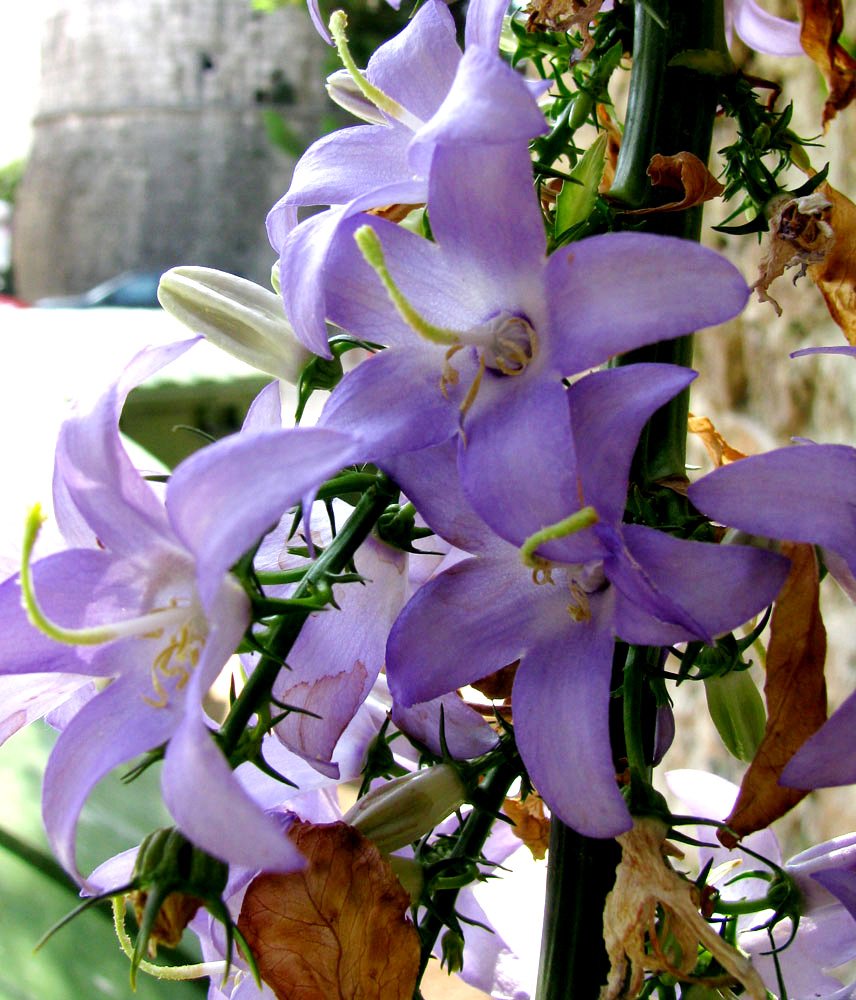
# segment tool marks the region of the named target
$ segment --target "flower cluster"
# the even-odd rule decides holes
[[[737,678],[751,685],[742,654],[764,627],[738,639],[732,633],[784,598],[796,568],[769,539],[822,545],[826,567],[856,596],[856,451],[844,446],[806,444],[729,464],[689,486],[684,458],[690,336],[738,316],[751,292],[737,268],[694,238],[695,204],[723,187],[706,181],[679,202],[633,205],[626,177],[643,146],[644,100],[632,95],[618,162],[608,163],[607,137],[618,143],[607,88],[632,36],[634,66],[678,67],[702,87],[722,77],[721,104],[758,128],[729,161],[729,186],[755,204],[778,177],[762,157],[800,147],[784,116],[759,107],[726,50],[726,27],[765,51],[796,55],[798,27],[768,16],[750,0],[718,5],[697,45],[664,28],[643,3],[631,27],[626,4],[533,4],[527,26],[496,0],[471,0],[461,49],[447,4],[431,0],[359,70],[349,52],[346,15],[334,13],[329,31],[345,69],[329,78],[330,96],[365,120],[310,145],[268,220],[276,293],[206,268],[176,268],[161,279],[161,304],[190,328],[276,379],[254,401],[239,432],[202,448],[164,477],[144,477],[131,462],[119,434],[119,415],[129,390],[193,346],[192,340],[141,351],[97,401],[77,408],[63,426],[56,451],[53,510],[63,540],[34,558],[42,514],[29,517],[20,572],[0,584],[0,690],[9,691],[7,723],[30,676],[47,674],[33,696],[61,730],[45,774],[43,813],[53,851],[89,894],[132,895],[141,920],[131,968],[191,925],[201,939],[212,997],[348,995],[410,1000],[432,953],[487,993],[526,997],[510,971],[517,961],[477,896],[519,842],[497,815],[527,813],[514,829],[537,851],[548,822],[582,840],[616,841],[622,859],[613,893],[599,898],[611,968],[597,973],[604,997],[674,990],[674,981],[802,998],[818,983],[829,996],[831,955],[852,957],[854,894],[848,840],[841,865],[824,846],[781,867],[802,902],[688,879],[665,861],[667,831],[677,826],[651,781],[674,727],[665,686],[667,652],[682,659],[678,680]],[[83,877],[76,856],[77,821],[93,786],[115,767],[142,756],[141,768],[162,761],[162,795],[176,827]],[[856,694],[773,775],[791,789],[856,782],[856,757],[848,740]],[[819,954],[810,971],[784,959],[772,971],[748,924],[731,919],[731,903],[756,914],[771,908],[770,942],[814,948],[809,922],[828,918],[847,946]],[[714,715],[744,756],[778,760],[784,752],[774,726],[744,739],[735,695],[721,694]],[[314,426],[283,413],[296,383],[299,417],[314,390],[329,392]],[[233,672],[229,702],[216,720],[204,699],[224,667]],[[698,153],[656,147],[665,171],[706,169]],[[672,227],[638,221],[661,207],[690,221]],[[336,790],[360,780],[359,802],[343,814]],[[585,153],[574,135],[587,122],[605,131]],[[693,806],[744,833],[734,810]],[[525,55],[541,78],[518,72]],[[500,54],[517,37],[512,65]],[[377,938],[396,944],[378,958]],[[302,943],[297,928],[317,915]]]

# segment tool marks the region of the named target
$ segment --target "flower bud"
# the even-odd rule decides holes
[[[133,874],[134,889],[129,895],[141,932],[135,952],[134,971],[145,947],[151,957],[155,957],[158,943],[176,948],[187,924],[206,900],[220,897],[225,888],[228,875],[228,866],[195,847],[175,828],[156,830],[144,840],[138,852]]]
[[[381,853],[388,854],[418,840],[463,804],[467,798],[467,790],[455,767],[449,764],[440,764],[392,780],[374,789],[357,801],[344,817],[345,822],[355,827],[376,845]]]
[[[734,670],[729,673],[706,677],[704,681],[709,712],[723,742],[730,753],[738,759],[747,762],[753,759],[763,738],[766,724],[766,713],[764,703],[757,688],[748,671],[744,670]]]
[[[445,967],[449,974],[460,972],[463,968],[463,958],[465,942],[463,936],[458,932],[450,928],[441,936],[441,948],[442,954],[441,965]]]
[[[254,368],[293,384],[297,382],[301,371],[313,354],[299,341],[285,315],[281,301],[276,294],[246,279],[210,268],[187,266],[170,269],[161,277],[157,296],[164,309],[195,332],[203,334],[211,343]]]

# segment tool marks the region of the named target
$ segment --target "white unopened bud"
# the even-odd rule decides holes
[[[356,802],[344,817],[345,822],[355,827],[378,847],[381,853],[388,854],[416,841],[429,832],[465,802],[467,797],[466,787],[454,766],[448,764],[441,764],[394,779],[374,789]]]
[[[248,280],[225,272],[203,267],[184,266],[170,269],[159,279],[158,298],[164,309],[193,331],[202,334],[214,345],[260,371],[294,384],[312,354],[297,338],[285,315],[281,301],[276,294]]]

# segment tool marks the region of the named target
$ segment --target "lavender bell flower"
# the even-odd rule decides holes
[[[555,461],[542,475],[525,478],[530,494],[519,505],[541,506],[551,515],[561,508],[567,520],[533,537],[520,549],[496,536],[470,511],[457,490],[450,444],[421,453],[398,456],[391,470],[433,529],[451,542],[476,554],[430,581],[410,601],[394,625],[387,646],[387,674],[393,697],[405,704],[434,697],[520,660],[511,699],[517,743],[533,783],[555,815],[586,836],[611,837],[631,827],[630,817],[616,782],[609,741],[608,714],[614,635],[634,644],[661,645],[692,638],[708,641],[747,620],[774,597],[786,575],[787,560],[774,554],[738,546],[724,547],[678,539],[645,526],[622,524],[630,463],[639,433],[652,412],[687,385],[695,374],[672,366],[646,364],[595,373],[575,383],[565,394],[573,434],[567,468],[574,486],[570,491]],[[570,536],[565,529],[574,521],[588,525]]]
[[[742,843],[781,867],[792,878],[801,894],[800,922],[795,939],[778,957],[789,1000],[830,1000],[852,996],[853,985],[843,989],[841,981],[827,972],[856,958],[856,834],[844,835],[809,849],[783,862],[777,838],[770,829],[747,836]],[[721,777],[690,769],[667,772],[665,782],[695,816],[723,820],[731,813],[739,788]],[[728,901],[763,898],[770,884],[762,879],[746,878],[735,880],[742,872],[765,868],[761,862],[737,849],[730,852],[716,843],[700,850],[700,866],[712,860],[714,869],[726,862],[740,862],[716,883],[722,897]],[[766,920],[768,913],[756,913],[738,917],[738,943],[749,955],[769,990],[778,996],[779,986],[767,931],[753,929]],[[780,948],[791,935],[790,919],[785,919],[774,929],[774,941]],[[699,827],[698,838],[707,844],[713,839],[709,827]]]
[[[467,21],[467,52],[462,56],[455,40],[454,23],[444,2],[429,0],[400,34],[377,49],[364,74],[384,124],[367,124],[338,131],[315,142],[298,162],[289,190],[267,215],[268,240],[280,256],[280,281],[286,312],[299,337],[313,352],[329,358],[323,299],[323,276],[331,250],[348,218],[362,211],[393,205],[417,205],[426,202],[431,153],[436,142],[480,143],[490,148],[509,142],[524,142],[547,129],[544,119],[534,100],[533,89],[495,53],[499,29],[491,3],[473,6]],[[319,204],[332,206],[297,226],[297,207]]]
[[[0,586],[2,673],[9,675],[56,672],[86,674],[108,684],[67,723],[50,758],[45,774],[43,810],[50,843],[63,865],[75,873],[75,834],[79,812],[93,786],[115,766],[168,741],[162,780],[165,801],[180,828],[193,841],[216,856],[237,861],[251,859],[276,870],[300,865],[300,858],[240,788],[212,739],[201,709],[202,697],[240,641],[249,622],[249,604],[242,587],[228,571],[242,549],[231,555],[230,544],[248,547],[262,532],[253,519],[258,509],[246,510],[229,502],[247,483],[218,489],[217,473],[208,476],[203,452],[178,469],[163,498],[136,471],[121,444],[117,419],[128,391],[195,341],[142,351],[91,409],[78,411],[62,428],[57,449],[54,505],[64,535],[75,547],[46,557]],[[316,482],[300,446],[341,449],[341,436],[307,429],[296,443],[299,470],[289,480],[292,504]],[[205,561],[214,553],[215,568]]]
[[[574,496],[575,488],[567,457],[572,450],[563,379],[597,365],[614,355],[648,343],[674,337],[731,317],[743,307],[749,292],[740,274],[725,259],[693,243],[639,233],[608,234],[580,241],[547,257],[542,215],[533,188],[527,146],[510,143],[491,149],[437,142],[428,190],[433,243],[374,216],[347,220],[328,263],[325,298],[328,318],[355,336],[388,346],[341,380],[322,413],[319,425],[351,431],[366,443],[367,456],[378,462],[459,436],[458,460],[466,494],[481,516],[504,537],[527,536],[543,524],[560,520],[568,511],[548,509],[526,493],[531,482],[553,477],[557,466],[567,469],[564,494]],[[357,231],[362,253],[347,235]]]
[[[690,499],[705,515],[753,534],[773,538],[783,538],[822,546],[826,565],[852,599],[856,594],[856,524],[853,513],[856,498],[856,449],[847,446],[806,443],[753,456],[717,470],[693,484],[689,490]],[[782,773],[781,784],[799,789],[856,783],[856,747],[851,737],[856,720],[856,692],[847,699],[813,737],[800,748]]]

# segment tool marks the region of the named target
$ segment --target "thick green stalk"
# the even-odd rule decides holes
[[[614,185],[608,196],[632,209],[671,201],[652,188],[646,173],[652,155],[690,151],[707,163],[716,106],[716,79],[669,63],[686,50],[724,50],[722,0],[636,0],[633,65],[624,135]],[[605,900],[613,884],[621,850],[615,841],[588,840],[553,819],[542,951],[536,1000],[597,1000],[608,969],[603,939],[602,916]],[[686,392],[654,414],[640,438],[631,473],[632,480],[643,487],[664,479],[684,476],[688,396]],[[650,761],[654,705],[646,690],[633,689],[634,704],[627,706],[628,713],[643,713],[645,718],[624,719],[620,699],[611,704],[614,759],[618,771],[625,766],[624,722],[630,722],[635,766],[640,767],[639,734],[645,737],[644,757]],[[662,213],[644,217],[628,216],[628,228],[698,240],[701,227],[701,208],[678,213]],[[616,362],[621,365],[643,361],[691,365],[692,335],[634,351]],[[613,690],[623,684],[625,655],[637,656],[618,643],[613,669]],[[640,660],[650,651],[639,650]],[[635,683],[639,672],[630,671]]]

